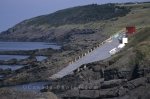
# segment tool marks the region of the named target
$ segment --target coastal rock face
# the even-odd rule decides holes
[[[36,62],[37,62],[37,60],[35,56],[33,57],[32,56],[28,57],[29,58],[19,60],[15,59],[11,59],[6,61],[4,60],[0,60],[0,65],[25,65],[32,64]]]
[[[63,78],[53,81],[52,83],[46,91],[51,91],[53,92],[64,99],[74,98],[85,99],[100,99],[98,98],[105,99],[105,98],[112,99],[147,99],[150,95],[148,90],[150,90],[150,72],[149,61],[150,57],[149,50],[150,49],[149,44],[149,37],[146,37],[150,34],[148,32],[149,28],[147,28],[134,35],[133,41],[129,43],[129,44],[123,51],[105,60],[91,63],[87,64],[84,64],[84,65],[80,67],[80,71],[74,71],[74,74],[69,75]],[[132,42],[140,42],[136,44],[138,45],[133,45]],[[61,91],[60,88],[64,88]],[[145,33],[144,36],[141,34]],[[86,65],[86,70],[84,67]],[[58,87],[53,87],[55,86],[60,86]]]
[[[149,50],[149,46],[146,45],[150,43],[148,42],[144,42],[146,43],[140,43],[134,48],[133,44],[132,46],[132,50],[128,44],[127,49],[124,49],[123,53],[121,52],[110,58],[103,61],[93,62],[95,63],[84,64],[88,67],[86,69],[81,69],[83,70],[79,72],[75,71],[73,75],[69,75],[61,79],[52,82],[48,89],[41,90],[44,91],[49,91],[53,92],[58,95],[58,96],[67,98],[68,97],[80,97],[85,98],[84,96],[88,95],[87,96],[86,98],[93,98],[94,94],[94,97],[113,98],[119,97],[128,95],[127,94],[127,93],[131,93],[132,95],[132,90],[142,89],[145,85],[150,85],[141,77],[145,77],[150,73],[149,70]],[[70,57],[76,55],[69,52],[65,51],[65,54],[62,50],[62,54],[58,53],[52,54],[52,57],[49,58],[49,60],[44,61],[41,63],[34,66],[34,65],[27,66],[20,70],[12,74],[14,75],[9,75],[8,78],[0,82],[1,85],[14,85],[23,83],[28,82],[32,82],[40,80],[44,80],[57,71],[63,67],[61,64],[61,68],[57,68],[54,66],[57,66],[59,62],[65,61],[69,61]],[[141,41],[146,40],[149,35],[149,32],[144,32],[141,33],[146,35]],[[141,37],[138,33],[136,38]],[[144,87],[148,90],[150,88],[148,87]],[[149,28],[145,30],[147,31],[150,29]],[[84,66],[81,66],[81,68],[84,68]],[[133,87],[132,84],[136,84]],[[123,60],[124,64],[121,63]],[[80,91],[82,92],[80,96]],[[74,96],[69,96],[69,95],[73,95]],[[127,57],[131,57],[130,59]],[[138,78],[140,79],[142,80],[138,80]],[[143,85],[143,82],[140,81],[144,81]],[[57,64],[54,63],[57,62]],[[149,81],[148,78],[147,81]],[[139,55],[140,52],[140,57]],[[134,81],[132,82],[129,81]],[[73,90],[76,89],[75,91]]]
[[[112,98],[119,97],[115,99],[120,99],[118,98],[126,95],[128,96],[127,93],[129,94],[130,92],[131,94],[137,89],[139,89],[145,87],[146,89],[150,89],[149,85],[148,78],[142,77],[140,78],[139,78],[129,81],[126,79],[117,79],[106,81],[102,80],[98,80],[89,82],[81,82],[83,83],[78,85],[80,86],[76,87],[75,87],[71,89],[64,90],[64,92],[59,94],[55,91],[59,96],[64,98],[65,99],[76,97],[81,98],[88,98],[92,99],[97,98]],[[138,94],[136,97],[139,97]],[[60,86],[62,85],[63,86],[61,83]],[[127,99],[126,97],[125,99]],[[136,99],[138,98],[134,98]]]
[[[21,92],[19,91],[6,88],[1,88],[0,91],[0,95],[1,99],[58,99],[57,96],[50,92],[43,93],[31,92],[22,92],[24,91]]]
[[[71,90],[69,90],[66,92],[62,94],[61,93],[61,97],[68,97],[69,98],[73,97],[88,98],[93,98],[91,99],[98,98],[107,98],[120,97],[125,95],[135,89],[142,86],[147,88],[149,87],[144,86],[148,84],[149,85],[146,81],[146,78],[137,78],[139,79],[131,80],[132,81],[122,80],[118,79],[114,80],[107,82],[109,81],[105,81],[99,85],[99,88],[94,89],[94,83],[92,88],[91,86],[86,84],[86,87],[82,87],[82,89],[80,88],[75,88]],[[115,86],[111,86],[114,84],[116,84]]]

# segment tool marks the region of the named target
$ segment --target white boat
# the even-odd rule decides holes
[[[116,53],[117,52],[117,48],[114,48],[108,52],[112,55]]]
[[[125,46],[124,42],[123,44],[119,44],[118,48],[120,49],[125,47]]]

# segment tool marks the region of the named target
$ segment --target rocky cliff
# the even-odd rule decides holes
[[[66,77],[56,80],[50,85],[49,84],[49,89],[41,90],[44,91],[51,91],[55,93],[64,99],[75,98],[84,99],[88,98],[89,99],[95,99],[99,98],[106,99],[104,98],[115,99],[140,99],[138,98],[144,99],[148,99],[149,95],[148,91],[150,88],[149,80],[150,70],[150,60],[149,62],[150,56],[150,39],[149,32],[150,28],[143,28],[145,29],[141,29],[137,30],[140,31],[134,35],[133,34],[130,38],[129,43],[123,50],[112,57],[105,60],[92,63],[86,64],[87,68],[82,68],[85,66],[81,66],[81,71],[74,71],[74,74],[66,76]]]

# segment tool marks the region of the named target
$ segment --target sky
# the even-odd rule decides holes
[[[27,19],[41,15],[49,14],[58,10],[67,8],[82,5],[93,4],[98,3],[96,4],[113,3],[130,2],[130,1],[134,2],[135,1],[141,2],[146,1],[150,1],[150,0],[0,0],[0,32],[1,32],[10,28],[20,22],[26,19]]]

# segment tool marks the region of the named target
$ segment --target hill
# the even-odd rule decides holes
[[[75,24],[91,22],[91,21],[104,20],[109,19],[114,17],[123,16],[129,12],[129,10],[123,7],[115,6],[115,4],[107,4],[101,5],[94,4],[90,5],[82,6],[70,8],[58,11],[57,11],[54,13],[48,15],[42,16],[37,17],[30,20],[29,21],[27,24],[37,24],[35,25],[47,24],[51,26],[57,26],[67,24]]]
[[[112,18],[125,16],[130,10],[124,7],[117,6],[114,4],[106,4],[102,5],[92,4],[93,5],[80,6],[57,11],[51,14],[39,16],[31,19],[26,20],[9,29],[6,31],[2,32],[2,34],[0,34],[0,40],[8,41],[6,40],[13,41],[64,41],[68,38],[66,38],[72,29],[76,29],[74,27],[72,28],[60,28],[61,26],[68,25],[81,24],[85,24],[90,22],[94,22],[104,20],[112,19]],[[84,29],[91,29],[88,27]],[[78,32],[85,32],[83,31],[82,30]],[[86,30],[89,32],[91,31]]]

